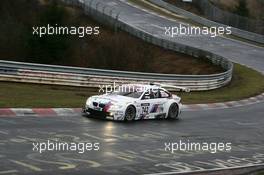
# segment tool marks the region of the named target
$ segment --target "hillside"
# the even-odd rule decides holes
[[[214,66],[205,59],[198,59],[182,54],[166,50],[144,42],[121,31],[114,31],[111,27],[100,24],[83,14],[82,10],[66,6],[55,1],[19,0],[15,1],[5,0],[0,0],[0,30],[1,34],[0,39],[0,59],[19,61],[39,63],[88,67],[104,69],[123,70],[149,72],[184,74],[204,74],[221,72],[223,70],[220,67]],[[100,27],[100,34],[88,36],[81,38],[75,35],[47,35],[40,37],[33,34],[32,27],[41,26],[47,26],[48,24],[62,26],[74,27],[83,26]]]

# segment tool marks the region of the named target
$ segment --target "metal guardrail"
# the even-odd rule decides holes
[[[166,74],[151,73],[133,72],[124,71],[106,70],[85,68],[64,66],[59,66],[39,64],[26,63],[7,61],[0,61],[0,80],[3,81],[26,82],[30,83],[51,84],[74,86],[85,87],[98,87],[104,85],[113,85],[113,81],[117,84],[130,83],[145,83],[154,82],[165,83],[173,85],[178,85],[188,87],[194,91],[208,90],[218,88],[223,86],[228,83],[231,79],[232,72],[208,75],[188,75]]]
[[[227,84],[231,81],[233,69],[233,64],[227,59],[209,52],[203,50],[167,40],[153,35],[145,31],[134,26],[119,18],[121,12],[116,10],[115,7],[102,5],[101,1],[93,0],[62,0],[69,4],[78,6],[84,9],[85,13],[89,14],[94,18],[99,21],[113,26],[117,29],[121,29],[133,35],[146,41],[164,48],[183,53],[196,57],[201,57],[206,58],[214,64],[220,66],[226,71],[222,73],[207,75],[186,75],[168,74],[146,73],[122,71],[107,70],[73,67],[57,66],[38,64],[3,61],[0,60],[0,80],[4,81],[27,82],[32,83],[53,84],[84,87],[97,87],[100,85],[112,85],[114,81],[118,84],[125,83],[145,83],[150,82],[167,83],[173,85],[184,86],[190,88],[190,90],[195,91],[209,90],[219,88]]]
[[[166,2],[162,0],[148,0],[152,3],[156,5],[176,13],[183,15],[200,24],[211,27],[228,27],[224,24],[223,24],[213,21],[207,19],[203,17],[201,17],[197,15],[180,8],[176,7],[176,6]],[[257,42],[261,44],[264,44],[264,35],[259,34],[244,30],[238,28],[232,27],[232,35],[249,40],[255,42]],[[194,1],[197,3],[202,3],[207,1],[203,1],[199,0],[200,1]]]

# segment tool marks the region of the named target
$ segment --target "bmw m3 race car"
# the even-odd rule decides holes
[[[153,84],[152,85],[134,84],[128,84],[117,87],[119,89],[106,94],[100,95],[92,96],[87,99],[85,107],[83,111],[85,115],[91,115],[97,117],[101,117],[113,120],[120,120],[129,121],[143,119],[150,119],[165,118],[176,119],[180,113],[182,105],[181,102],[181,98],[176,95],[170,93],[170,92],[163,88],[161,84],[157,85]],[[189,92],[188,88],[167,85],[166,86],[171,88],[175,88]]]

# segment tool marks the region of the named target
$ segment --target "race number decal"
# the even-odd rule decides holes
[[[142,103],[141,105],[142,111],[141,109],[141,114],[145,115],[148,114],[150,104],[148,103]]]

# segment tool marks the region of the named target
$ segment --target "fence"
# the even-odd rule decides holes
[[[264,35],[264,21],[262,20],[257,20],[246,17],[241,16],[227,11],[225,11],[219,8],[213,4],[208,0],[195,0],[194,3],[198,5],[202,10],[204,14],[208,19],[225,24],[231,26],[241,29],[260,34]]]
[[[212,27],[227,27],[227,26],[221,23],[218,23],[207,19],[199,16],[177,7],[171,4],[167,3],[162,0],[148,0],[152,3],[166,9],[171,11],[185,16],[196,22],[205,26]],[[236,36],[249,40],[263,44],[264,44],[264,35],[262,35],[255,33],[247,31],[232,27],[232,35]],[[197,3],[201,3],[203,1],[197,1]],[[263,29],[263,26],[262,27]]]

